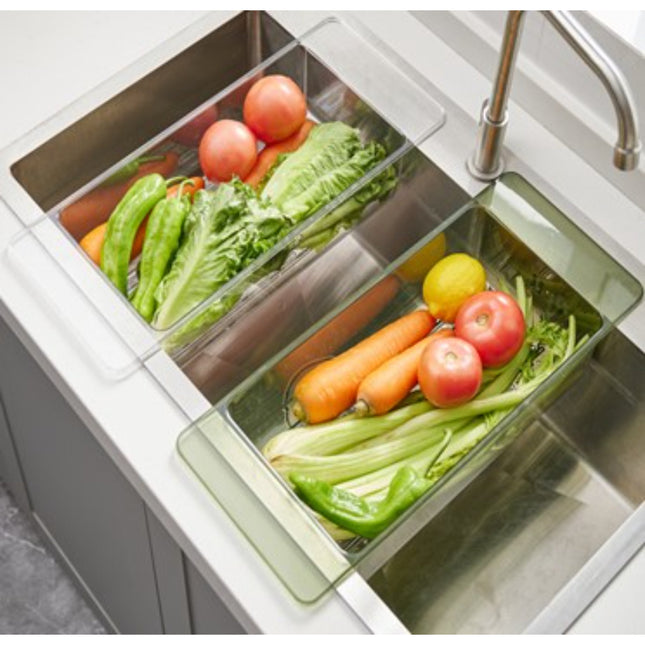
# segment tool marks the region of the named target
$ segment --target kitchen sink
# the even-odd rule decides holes
[[[441,159],[427,157],[422,144],[443,126],[445,114],[435,90],[371,35],[350,22],[350,40],[329,39],[314,30],[296,38],[267,12],[243,12],[194,43],[135,82],[62,129],[54,126],[4,152],[0,191],[23,228],[2,258],[44,305],[97,370],[110,379],[125,379],[136,370],[147,369],[186,417],[186,429],[176,442],[188,477],[202,482],[198,491],[222,507],[297,602],[315,606],[358,574],[412,633],[561,631],[567,628],[641,544],[645,526],[645,440],[640,430],[645,416],[644,354],[615,327],[642,298],[642,285],[519,174],[508,173],[490,187],[467,191],[446,171]],[[285,425],[284,398],[289,385],[276,376],[276,366],[385,280],[397,280],[396,293],[344,346],[411,308],[419,301],[419,280],[401,279],[400,268],[442,235],[450,251],[466,251],[483,259],[493,284],[511,284],[519,273],[544,313],[560,323],[571,310],[590,339],[575,356],[390,530],[374,542],[336,543],[263,458],[260,450],[265,440]],[[60,210],[97,185],[126,162],[151,149],[173,149],[169,136],[211,102],[238,96],[232,114],[239,112],[240,90],[261,70],[296,72],[307,87],[314,119],[345,118],[390,142],[385,168],[395,168],[398,186],[383,202],[371,205],[359,222],[316,253],[299,248],[304,226],[234,282],[244,292],[234,309],[199,337],[178,349],[164,344],[174,330],[155,330],[141,320],[57,222]],[[180,151],[180,171],[190,174],[199,167],[194,148]],[[355,45],[366,54],[347,63]],[[351,189],[332,206],[340,206],[354,194]],[[280,255],[280,271],[266,269]],[[373,82],[378,75],[390,81],[384,85]],[[206,75],[200,62],[213,61]],[[338,29],[334,20],[322,28]]]
[[[427,92],[427,82],[414,71],[388,60],[382,47],[361,26],[333,19],[323,21],[295,39],[286,37],[284,31],[265,14],[242,14],[221,29],[224,46],[236,36],[242,44],[238,64],[213,68],[207,82],[186,72],[198,57],[211,56],[216,43],[210,35],[66,129],[9,165],[12,177],[46,213],[42,216],[16,211],[26,228],[8,248],[9,259],[27,279],[35,272],[22,261],[28,248],[39,245],[52,259],[51,273],[61,278],[55,289],[32,279],[32,288],[40,290],[44,299],[64,288],[75,291],[102,320],[87,328],[59,308],[59,313],[110,378],[123,378],[160,350],[166,351],[183,367],[215,337],[215,353],[227,342],[226,331],[238,319],[252,297],[268,281],[272,290],[285,276],[304,269],[317,254],[310,241],[337,215],[335,209],[348,203],[354,195],[360,203],[363,188],[386,176],[396,177],[401,186],[412,173],[415,156],[405,155],[443,125],[445,112]],[[213,109],[221,119],[242,119],[242,103],[250,86],[264,75],[284,74],[296,81],[306,95],[309,118],[316,122],[340,121],[356,129],[363,143],[378,142],[384,153],[366,173],[325,206],[317,210],[215,292],[169,323],[146,322],[76,244],[85,234],[66,224],[65,216],[125,166],[139,158],[175,155],[178,161],[171,174],[188,177],[201,173],[197,151],[199,141],[186,141],[179,132]],[[94,342],[95,328],[106,327],[122,339],[120,353]],[[181,101],[174,101],[178,88],[171,82],[179,75],[187,75],[198,88],[179,86],[183,91]],[[132,292],[138,281],[136,260],[130,267],[127,291]],[[115,130],[125,133],[107,146],[100,133]],[[240,299],[232,311],[209,323],[210,310],[225,311]],[[359,219],[369,220],[375,205],[368,202]],[[205,318],[209,319],[191,335],[184,331]],[[397,87],[396,101],[386,87]],[[52,241],[63,236],[70,244]],[[239,33],[246,28],[246,42]]]
[[[48,212],[98,177],[110,174],[110,169],[121,164],[124,159],[231,84],[293,40],[292,35],[265,13],[241,13],[169,60],[165,61],[140,79],[62,130],[39,144],[11,164],[11,174],[43,211]],[[25,213],[20,218],[29,222],[29,214]]]
[[[502,467],[501,484],[517,479],[524,484],[519,501],[512,496],[489,500],[495,512],[524,512],[520,520],[531,521],[562,522],[559,505],[552,515],[550,502],[530,499],[532,493],[579,501],[563,529],[578,537],[569,569],[562,569],[564,578],[546,576],[544,594],[520,610],[509,610],[515,623],[495,622],[491,630],[527,628],[527,621],[580,570],[588,558],[634,513],[639,497],[627,498],[623,485],[608,484],[604,471],[609,461],[593,465],[580,457],[567,429],[581,422],[573,413],[566,421],[556,421],[561,400],[570,401],[570,388],[589,386],[582,376],[596,370],[596,355],[606,356],[603,343],[614,331],[613,323],[623,317],[642,297],[642,286],[520,177],[511,173],[442,220],[427,218],[425,236],[404,251],[394,230],[405,230],[393,213],[403,216],[405,203],[414,204],[414,212],[433,212],[423,200],[435,194],[414,190],[426,183],[409,183],[380,207],[393,227],[383,235],[378,212],[364,229],[359,227],[337,247],[352,243],[374,267],[373,277],[351,296],[338,299],[335,309],[325,315],[318,311],[310,328],[288,345],[277,344],[264,365],[254,365],[250,375],[180,437],[177,448],[196,475],[232,517],[292,592],[303,601],[314,602],[351,571],[359,571],[386,600],[397,596],[398,578],[387,579],[388,563],[418,550],[435,542],[418,537],[436,525],[452,534],[454,523],[441,520],[471,494],[476,495],[491,473]],[[467,252],[484,262],[491,285],[510,284],[520,274],[543,317],[565,325],[568,313],[574,313],[578,322],[578,336],[589,335],[587,343],[511,415],[507,417],[400,520],[373,541],[351,540],[335,544],[259,452],[270,438],[290,425],[284,409],[290,385],[283,370],[313,337],[327,329],[340,329],[336,319],[349,307],[358,307],[391,280],[399,281],[389,303],[333,351],[340,351],[419,305],[421,284],[401,278],[404,268],[438,238],[443,235],[448,252]],[[309,280],[299,275],[274,292],[264,292],[257,319],[251,312],[256,328],[239,337],[239,346],[250,346],[262,322],[279,318],[283,302],[305,302]],[[332,247],[309,268],[320,284],[337,270],[339,259]],[[315,349],[306,353],[309,362],[326,358],[326,350]],[[642,446],[631,445],[624,455],[642,454]],[[539,577],[545,568],[535,562],[530,574]],[[477,496],[473,509],[487,508]],[[416,614],[405,624],[416,630]],[[551,459],[563,468],[549,472]],[[512,556],[515,531],[508,538]],[[540,549],[554,550],[540,538]],[[526,537],[518,523],[517,540]],[[423,630],[433,623],[423,615]],[[420,612],[427,612],[426,602],[420,599]],[[392,563],[392,570],[400,574],[403,568]],[[593,530],[580,530],[587,523],[593,524]],[[416,159],[415,169],[424,164]]]
[[[610,570],[621,567],[625,541],[638,544],[643,534],[643,502],[645,498],[645,442],[642,431],[645,420],[645,389],[639,376],[645,368],[645,356],[619,332],[613,330],[599,345],[590,361],[562,393],[482,475],[460,494],[393,557],[370,576],[369,583],[412,633],[544,633],[570,625],[585,606],[587,597],[596,593],[606,584]]]

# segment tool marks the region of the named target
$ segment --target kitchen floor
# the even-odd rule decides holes
[[[105,630],[76,588],[71,579],[45,547],[30,520],[15,504],[5,484],[0,479],[0,634],[104,634]]]

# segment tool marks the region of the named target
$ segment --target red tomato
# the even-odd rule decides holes
[[[504,292],[496,291],[484,291],[469,298],[460,308],[455,321],[455,334],[473,345],[479,354],[484,367],[499,367],[511,360],[522,346],[525,335],[525,321],[521,310],[513,298]]]
[[[190,121],[186,123],[170,136],[172,140],[188,147],[197,147],[205,131],[217,120],[218,112],[217,107],[214,105],[206,108]]]
[[[257,141],[252,132],[243,124],[233,120],[223,119],[210,126],[203,135],[199,147],[199,158],[201,167],[205,175],[212,181],[225,182],[231,180],[235,174],[243,181],[253,167],[257,159]]]
[[[465,341],[455,337],[439,338],[428,344],[421,357],[419,367],[418,378],[420,387],[423,393],[432,404],[441,408],[457,406],[468,401],[475,396],[481,386],[482,378],[482,364],[478,354],[474,347]]]
[[[245,98],[243,109],[244,121],[257,137],[268,144],[283,140],[297,131],[305,121],[307,112],[305,96],[296,83],[288,77],[280,75],[271,75],[263,78],[254,84]]]

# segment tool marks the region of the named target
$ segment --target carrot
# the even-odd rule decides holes
[[[295,417],[311,424],[331,420],[347,409],[354,403],[360,383],[367,375],[392,357],[414,344],[428,334],[434,325],[434,320],[427,310],[419,310],[406,315],[383,328],[336,357],[318,365],[302,377],[295,387],[291,410]]]
[[[139,227],[135,236],[133,243],[131,254],[131,260],[137,257],[141,253],[144,243],[148,220],[148,216],[146,216]],[[106,225],[107,228],[107,222]]]
[[[101,254],[107,227],[107,222],[104,222],[91,231],[83,237],[79,244],[92,260],[96,264],[100,266]],[[147,216],[141,224],[136,234],[133,244],[131,255],[131,260],[137,257],[141,252],[143,246],[148,218]]]
[[[358,388],[355,410],[359,415],[370,414],[380,415],[389,411],[404,399],[418,382],[418,370],[421,354],[428,344],[441,337],[454,336],[453,330],[449,328],[443,328],[418,342],[404,351],[388,360],[375,370],[366,376]]]
[[[115,207],[133,183],[142,176],[153,173],[159,173],[166,177],[170,176],[177,167],[179,159],[177,154],[173,152],[166,152],[163,160],[142,163],[136,173],[126,181],[109,186],[97,187],[60,212],[60,223],[72,236],[75,240],[79,241],[88,233],[107,220]]]
[[[85,235],[80,241],[80,245],[94,262],[99,265],[108,222],[104,222]],[[148,218],[147,216],[141,224],[138,230],[134,240],[131,256],[131,260],[137,257],[141,252],[145,235]],[[204,188],[204,181],[202,177],[190,177],[191,184],[184,181],[183,193],[188,194],[192,197],[196,191]],[[182,182],[172,186],[167,189],[167,197],[171,197],[177,194],[180,186]]]
[[[274,163],[279,155],[297,150],[304,142],[313,126],[317,124],[314,121],[306,120],[297,132],[284,140],[265,147],[259,155],[257,161],[249,174],[244,181],[249,185],[256,188]]]
[[[203,177],[194,176],[196,177],[191,177],[186,181],[175,184],[167,189],[167,197],[172,197],[177,194],[181,185],[183,184],[182,194],[186,194],[191,196],[191,200],[196,191],[203,189],[205,185]]]
[[[346,343],[380,313],[398,292],[400,284],[397,278],[393,276],[387,276],[368,291],[358,300],[345,309],[278,363],[273,370],[274,374],[284,383],[289,383],[302,369],[323,357],[327,357],[333,354]]]
[[[107,226],[107,223],[102,223],[84,236],[79,243],[81,247],[95,264],[100,265],[101,253]]]

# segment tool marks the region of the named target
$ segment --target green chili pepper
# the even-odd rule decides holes
[[[165,159],[165,155],[156,155],[152,156],[145,156],[134,159],[120,168],[101,183],[99,187],[106,187],[125,182],[136,174],[142,164]]]
[[[152,319],[155,307],[155,291],[165,274],[171,260],[178,248],[185,219],[191,208],[191,201],[190,196],[186,194],[182,195],[183,183],[191,182],[183,182],[176,196],[163,199],[156,204],[149,218],[139,268],[139,283],[132,299],[132,304],[147,322]]]
[[[294,473],[290,478],[297,492],[311,508],[338,525],[366,538],[374,538],[388,526],[430,488],[432,482],[419,475],[411,466],[405,466],[398,470],[390,483],[386,497],[377,502],[369,502],[350,492],[311,477]]]
[[[130,187],[109,218],[103,247],[101,255],[101,269],[123,294],[127,295],[127,288],[128,270],[132,246],[137,231],[144,218],[156,204],[166,196],[166,181],[162,175],[155,173],[140,178]]]

